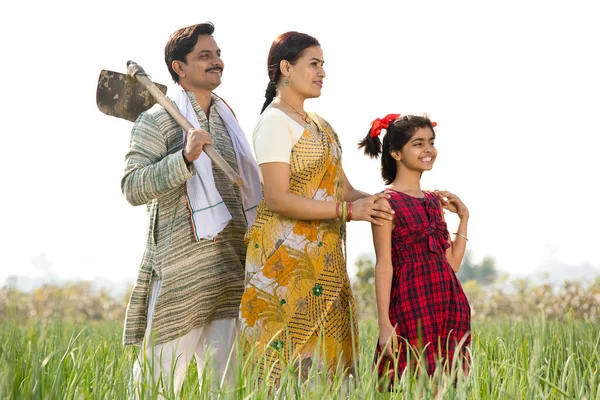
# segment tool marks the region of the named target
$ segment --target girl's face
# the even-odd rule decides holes
[[[437,150],[434,145],[434,134],[430,127],[418,128],[413,135],[400,151],[392,151],[392,155],[396,161],[399,169],[403,167],[410,170],[421,172],[431,170],[437,156]]]
[[[326,75],[323,66],[324,63],[322,50],[320,46],[312,46],[305,49],[294,65],[289,64],[289,73],[290,87],[304,98],[314,98],[320,96],[323,84],[323,80]]]

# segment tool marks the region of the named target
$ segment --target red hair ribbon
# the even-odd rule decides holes
[[[389,114],[382,119],[378,118],[373,121],[371,126],[370,135],[371,138],[378,137],[381,133],[382,129],[387,129],[390,123],[399,117],[400,117],[400,114]]]
[[[437,127],[437,122],[433,122],[433,120],[431,123],[433,127]]]

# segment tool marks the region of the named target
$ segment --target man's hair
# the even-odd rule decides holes
[[[182,28],[176,31],[170,36],[165,48],[165,59],[169,72],[176,83],[179,81],[179,77],[172,67],[172,62],[176,60],[184,62],[186,57],[193,49],[197,42],[199,35],[212,35],[214,31],[214,25],[210,22],[204,22],[206,23],[197,24]]]

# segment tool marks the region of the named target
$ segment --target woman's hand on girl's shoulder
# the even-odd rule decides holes
[[[434,190],[432,193],[438,198],[443,208],[451,212],[455,213],[461,218],[469,216],[469,212],[466,206],[459,197],[452,193],[448,191],[442,190]]]
[[[382,226],[384,221],[392,221],[393,219],[394,212],[391,208],[387,200],[391,197],[388,193],[378,193],[352,202],[352,220],[361,220],[371,222],[372,224]]]

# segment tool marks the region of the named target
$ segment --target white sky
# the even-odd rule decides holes
[[[120,192],[120,184],[132,123],[102,114],[95,105],[96,84],[101,68],[124,72],[127,59],[136,60],[158,83],[171,83],[163,58],[166,39],[177,28],[208,20],[216,24],[215,39],[222,50],[225,67],[223,83],[216,92],[231,104],[249,137],[265,97],[267,52],[274,37],[286,31],[296,30],[316,36],[323,48],[327,75],[321,98],[308,101],[305,107],[325,117],[339,133],[344,150],[344,168],[353,186],[372,193],[383,189],[378,162],[369,160],[356,150],[355,143],[366,134],[371,121],[388,113],[428,113],[438,124],[438,159],[432,172],[424,174],[423,189],[447,189],[459,195],[471,210],[468,245],[477,261],[487,254],[495,258],[500,269],[513,274],[528,273],[549,258],[571,264],[587,262],[600,269],[598,179],[600,65],[598,50],[600,27],[594,2],[520,1],[394,1],[384,2],[282,1],[146,2],[116,1],[12,2],[13,10],[0,16],[3,127],[2,131],[1,182],[0,277],[10,274],[37,276],[43,272],[33,264],[52,264],[53,273],[68,278],[104,276],[134,279],[144,246],[146,223],[145,207],[131,207]],[[369,224],[352,222],[349,231],[349,267],[358,254],[373,251]],[[449,218],[451,232],[457,220]]]

